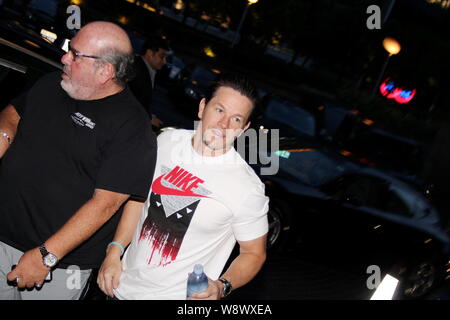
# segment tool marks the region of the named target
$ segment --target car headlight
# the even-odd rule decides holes
[[[196,92],[193,88],[189,87],[188,87],[186,88],[185,89],[185,93],[190,97],[197,100],[198,96]]]

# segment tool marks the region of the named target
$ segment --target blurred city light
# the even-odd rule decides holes
[[[383,40],[383,46],[387,52],[391,55],[394,55],[399,53],[401,49],[401,46],[398,41],[393,38],[388,37]]]
[[[398,41],[393,38],[388,37],[383,40],[383,46],[385,50],[389,53],[382,68],[377,80],[373,88],[371,96],[373,97],[379,85],[384,74],[389,61],[390,57],[399,53],[401,49],[401,46]]]
[[[125,16],[121,16],[118,18],[118,22],[119,22],[124,25],[128,24],[129,20],[129,18]]]
[[[214,58],[216,57],[216,54],[215,54],[210,46],[208,46],[203,49],[203,50],[205,54],[209,57]]]
[[[32,46],[36,48],[40,48],[41,47],[37,44],[33,42],[28,40],[24,40],[25,44],[26,42],[27,44]]]
[[[181,0],[177,0],[175,4],[174,3],[174,8],[177,10],[181,10],[179,11],[183,10],[185,5],[183,1]]]
[[[408,90],[405,89],[400,87],[397,87],[392,79],[388,78],[380,85],[380,93],[387,98],[395,100],[398,103],[405,104],[411,101],[414,97],[416,93],[416,89]]]
[[[426,0],[427,2],[432,4],[436,4],[440,6],[444,9],[446,9],[450,8],[450,0]]]
[[[54,33],[45,29],[41,29],[40,33],[43,38],[50,41],[52,43],[57,39],[57,35]]]

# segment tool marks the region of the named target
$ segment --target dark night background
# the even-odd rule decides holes
[[[166,35],[175,51],[185,52],[223,68],[245,71],[262,82],[262,86],[283,94],[311,106],[330,100],[346,108],[359,110],[363,116],[374,121],[376,126],[416,139],[430,141],[448,115],[448,101],[450,44],[448,33],[450,25],[450,12],[448,1],[426,0],[301,0],[261,0],[250,7],[241,31],[241,41],[231,50],[228,41],[212,34],[197,31],[186,24],[188,16],[197,19],[204,25],[203,30],[210,26],[216,27],[223,35],[229,30],[236,30],[247,2],[242,0],[195,0],[185,1],[184,8],[179,14],[182,18],[179,22],[145,9],[145,2],[157,11],[163,8],[174,8],[175,0],[128,2],[124,0],[98,1],[81,1],[82,22],[101,19],[122,22],[126,28],[144,35],[154,33]],[[417,94],[410,103],[402,105],[384,98],[378,92],[373,100],[370,94],[387,55],[381,41],[386,37],[395,37],[402,46],[401,52],[390,59],[384,78],[388,76],[394,79],[404,88],[417,88]],[[369,30],[365,24],[370,15],[366,13],[367,7],[374,4],[380,5],[383,16],[389,5],[393,4],[392,10],[380,30]],[[203,48],[208,44],[217,56],[211,59],[203,54]],[[282,60],[266,53],[270,51],[286,53]]]
[[[175,52],[188,54],[214,66],[230,70],[244,71],[260,81],[261,87],[267,91],[276,92],[309,106],[331,101],[343,107],[360,111],[363,117],[373,120],[376,126],[418,140],[430,142],[448,115],[448,105],[450,41],[448,35],[450,24],[450,2],[445,0],[261,0],[250,6],[241,30],[241,39],[234,48],[229,46],[247,4],[245,0],[184,0],[136,1],[132,0],[24,1],[2,1],[9,5],[25,3],[43,8],[53,8],[58,32],[68,31],[64,26],[68,16],[66,9],[69,4],[77,4],[81,9],[82,25],[93,20],[106,20],[118,22],[130,32],[145,36],[151,34],[161,34],[166,36]],[[398,40],[402,47],[400,53],[391,58],[383,78],[392,77],[399,86],[409,89],[417,89],[417,94],[410,103],[403,105],[384,98],[377,92],[374,99],[370,94],[387,55],[381,41],[386,37],[392,37]],[[370,14],[366,13],[367,7],[376,4],[382,9],[382,29],[369,30],[366,25]],[[207,57],[203,51],[208,45],[215,54],[214,58]],[[177,3],[183,5],[181,10],[175,9]],[[195,25],[189,23],[190,19],[196,19]],[[390,5],[393,9],[387,14]]]
[[[450,194],[448,190],[450,151],[450,39],[450,0],[261,0],[249,6],[247,0],[56,0],[0,0],[1,13],[9,18],[25,19],[32,8],[41,10],[39,24],[56,32],[59,39],[70,38],[75,32],[67,30],[66,23],[69,16],[65,9],[73,3],[81,8],[81,26],[96,19],[116,22],[126,29],[137,50],[146,36],[157,34],[167,38],[174,55],[210,68],[244,73],[251,77],[265,93],[281,96],[309,110],[316,111],[328,104],[346,109],[370,126],[416,141],[424,148],[425,161],[414,159],[421,164],[415,174],[436,185],[436,204],[447,213],[450,206]],[[377,80],[388,55],[382,44],[385,37],[395,38],[401,44],[401,51],[390,58],[381,81],[389,77],[395,81],[396,85],[409,90],[416,89],[416,95],[409,103],[401,104],[385,97],[378,90],[372,95]],[[282,280],[287,273],[285,269],[296,260],[289,258],[268,263],[280,274],[266,276],[282,288],[292,286],[292,279]],[[366,11],[371,4],[381,7],[381,28],[372,30],[366,26],[371,14]],[[334,273],[328,278],[309,278],[313,283],[311,296],[324,297],[320,287],[334,282]],[[316,270],[316,265],[310,266],[301,261],[299,269]],[[251,294],[260,290],[261,281],[249,289]],[[231,46],[241,21],[243,21],[236,43]],[[344,288],[349,284],[342,281],[335,288]],[[341,290],[329,294],[341,297]]]

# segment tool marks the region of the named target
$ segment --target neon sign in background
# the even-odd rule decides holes
[[[415,95],[416,93],[416,89],[410,90],[405,89],[401,87],[396,87],[395,83],[392,79],[388,78],[380,85],[380,93],[387,98],[395,100],[398,103],[405,104],[411,101]]]

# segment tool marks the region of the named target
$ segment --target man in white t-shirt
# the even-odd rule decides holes
[[[107,255],[100,270],[97,281],[101,289],[109,296],[119,299],[185,299],[187,279],[195,264],[202,264],[209,279],[209,286],[205,291],[193,295],[191,299],[219,299],[229,294],[231,290],[245,285],[259,272],[266,258],[266,247],[268,199],[264,194],[264,186],[254,172],[235,150],[233,144],[236,138],[249,127],[249,118],[256,103],[256,90],[245,78],[236,76],[224,76],[212,86],[210,94],[200,102],[198,115],[201,120],[196,131],[180,130],[170,130],[159,135],[157,162],[151,190],[145,204],[129,201],[125,208],[113,242],[107,247]],[[221,274],[237,240],[241,252],[233,261],[225,273]],[[120,258],[128,243],[130,245],[121,262]]]

